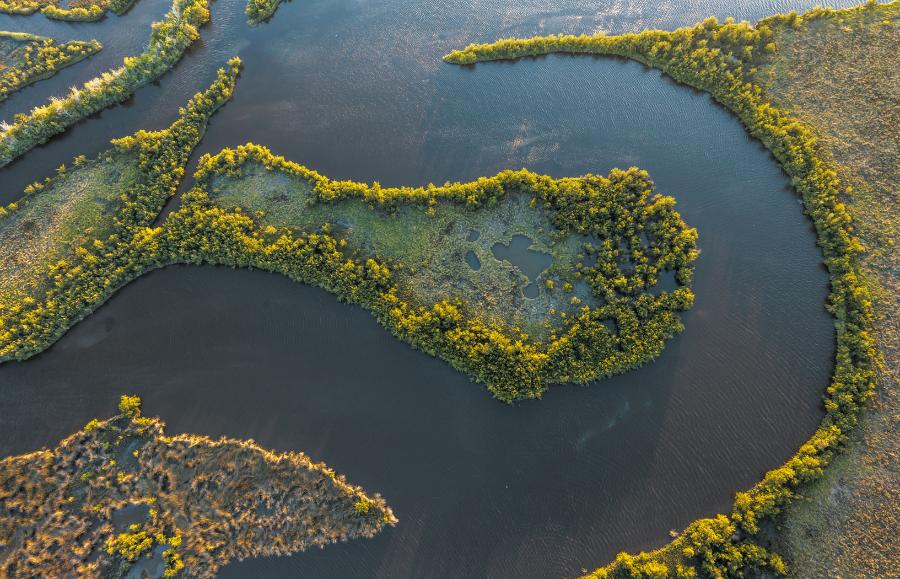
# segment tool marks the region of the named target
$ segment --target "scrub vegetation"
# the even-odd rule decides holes
[[[347,482],[343,476],[298,452],[275,454],[249,441],[184,434],[166,437],[163,421],[142,416],[140,398],[123,395],[117,416],[104,420],[91,420],[83,429],[60,442],[55,449],[0,459],[0,575],[7,577],[103,577],[150,576],[213,577],[221,567],[236,558],[285,555],[354,538],[369,538],[398,521],[383,499]]]
[[[778,79],[793,78],[792,46],[812,41],[815,68],[821,78],[853,85],[858,75],[847,69],[833,77],[825,55],[816,50],[822,28],[839,27],[847,36],[835,42],[845,51],[858,50],[863,41],[853,37],[854,26],[880,38],[885,50],[876,57],[886,59],[865,77],[870,81],[897,70],[896,31],[899,3],[881,5],[871,2],[849,10],[815,9],[801,16],[794,13],[766,18],[754,26],[729,20],[721,24],[713,18],[695,26],[674,31],[649,31],[618,36],[554,36],[525,39],[509,39],[486,45],[473,45],[447,55],[447,62],[464,64],[558,53],[624,56],[659,69],[678,81],[706,91],[737,115],[751,133],[769,149],[790,176],[816,228],[832,283],[827,308],[835,317],[837,350],[833,380],[824,393],[825,417],[815,433],[786,464],[765,474],[763,480],[747,492],[737,493],[732,513],[694,522],[670,544],[657,551],[635,555],[620,554],[612,564],[594,571],[593,577],[707,576],[744,576],[765,569],[783,574],[788,569],[782,557],[770,550],[769,532],[784,520],[783,510],[806,493],[821,493],[811,484],[820,479],[837,452],[846,448],[851,432],[858,424],[864,403],[871,397],[879,369],[872,298],[860,264],[864,246],[858,237],[848,204],[852,200],[854,178],[837,162],[841,160],[860,170],[866,166],[831,149],[815,127],[817,100],[810,98],[805,114],[802,103],[786,101],[794,90],[790,82]],[[896,140],[896,84],[878,84],[883,104],[895,115],[865,126],[882,127],[881,135]],[[845,103],[842,110],[830,110],[833,125],[842,125],[855,115],[855,104]],[[857,140],[846,148],[868,156],[866,144]],[[890,173],[880,174],[890,191],[897,183]],[[895,279],[896,257],[886,265],[889,279]],[[885,152],[887,163],[896,162],[895,150]],[[840,133],[834,130],[832,140],[840,140]],[[848,59],[858,63],[859,53]],[[877,128],[866,135],[879,135]]]
[[[222,69],[211,87],[193,98],[182,111],[181,117],[167,129],[156,132],[140,131],[134,136],[114,141],[115,147],[91,161],[78,159],[71,170],[59,171],[57,175],[29,187],[23,200],[5,207],[0,218],[0,235],[6,247],[0,250],[6,274],[0,292],[0,345],[5,359],[39,351],[54,341],[66,329],[98,305],[117,288],[148,268],[149,264],[136,257],[147,244],[152,244],[155,236],[148,228],[180,183],[188,157],[202,136],[209,116],[231,96],[241,62],[237,58],[230,60],[228,69]]]
[[[322,286],[342,299],[363,305],[399,338],[445,360],[487,386],[502,401],[540,397],[550,384],[587,381],[635,369],[658,355],[669,337],[683,328],[678,313],[693,304],[690,284],[698,237],[674,209],[674,198],[654,195],[647,173],[636,169],[612,171],[608,177],[592,176],[556,180],[524,170],[503,172],[493,177],[439,186],[390,188],[347,181],[333,181],[253,144],[200,159],[196,188],[185,195],[183,208],[169,216],[162,233],[177,261],[250,267],[280,272],[298,281]],[[498,262],[494,276],[486,265],[473,274],[460,248],[478,245],[465,234],[481,226],[487,240],[507,239],[530,223],[544,226],[527,234],[541,237],[549,253],[561,255],[560,264],[548,270],[544,280],[559,281],[560,288],[541,290],[547,310],[546,340],[536,338],[505,319],[529,315],[519,304],[525,276]],[[675,290],[656,293],[650,291],[667,270],[679,281]],[[587,305],[566,287],[583,281],[596,306]],[[502,224],[503,219],[522,215],[525,221],[516,226]],[[493,305],[488,291],[500,291]],[[578,244],[586,254],[582,264]]]
[[[525,171],[510,171],[464,184],[395,188],[329,179],[252,144],[200,159],[196,188],[183,196],[183,205],[158,227],[150,227],[180,182],[190,152],[198,141],[209,115],[231,95],[239,64],[235,59],[207,92],[194,98],[175,125],[158,133],[143,132],[114,141],[115,149],[33,186],[23,200],[6,208],[0,220],[0,234],[8,244],[3,256],[13,274],[0,290],[0,359],[24,359],[46,348],[73,324],[93,310],[121,286],[149,270],[174,263],[207,263],[263,269],[324,288],[343,299],[366,307],[399,338],[445,360],[484,384],[502,401],[539,397],[550,384],[587,381],[631,370],[658,356],[666,340],[683,328],[678,313],[692,305],[691,280],[697,235],[674,210],[674,199],[653,194],[648,174],[637,169],[558,180]],[[488,253],[524,233],[557,261],[535,280]],[[480,252],[483,266],[476,272],[464,261],[463,249]],[[669,291],[658,291],[663,276],[675,279]],[[527,285],[535,286],[536,298],[523,297]]]
[[[689,287],[696,250],[696,231],[687,227],[674,209],[674,199],[651,194],[652,184],[641,170],[613,171],[609,177],[590,176],[558,180],[524,171],[509,171],[470,183],[416,188],[390,188],[329,179],[252,144],[201,158],[196,176],[197,187],[183,196],[183,206],[156,228],[147,227],[178,183],[177,175],[200,134],[193,127],[181,141],[176,126],[163,133],[172,144],[171,163],[157,168],[158,156],[148,158],[142,150],[154,142],[145,133],[115,141],[118,149],[104,158],[140,151],[140,173],[109,210],[116,233],[77,247],[66,259],[43,258],[50,266],[46,284],[36,294],[0,305],[0,356],[23,359],[47,347],[73,323],[91,311],[120,286],[148,270],[173,263],[208,263],[273,270],[300,282],[319,285],[346,301],[362,304],[399,338],[447,361],[486,385],[501,401],[540,396],[549,384],[585,381],[634,369],[659,354],[666,340],[682,328],[678,312],[693,305]],[[547,275],[542,293],[548,306],[546,339],[535,338],[503,318],[520,314],[522,277],[498,261],[496,268],[507,273],[494,280],[489,273],[467,286],[471,270],[460,252],[443,253],[437,237],[458,230],[458,245],[471,244],[466,233],[481,225],[487,239],[509,239],[511,235],[499,222],[513,213],[544,224],[548,251],[560,253],[563,263]],[[495,304],[496,317],[482,314],[485,291],[491,291],[497,283],[506,288],[510,302]],[[678,280],[673,291],[650,292],[667,270]],[[582,304],[569,280],[585,284],[596,305]],[[428,277],[442,275],[437,285]],[[342,231],[332,224],[344,220]],[[554,311],[557,300],[565,311]],[[206,118],[196,113],[198,125]]]
[[[4,101],[9,95],[26,86],[52,76],[59,70],[76,63],[101,50],[101,45],[96,39],[89,42],[73,41],[59,44],[52,39],[25,33],[5,32],[0,31],[0,102]]]
[[[538,337],[548,337],[576,316],[585,305],[595,307],[618,297],[609,285],[591,290],[593,262],[606,261],[605,272],[610,278],[622,270],[623,278],[602,280],[622,293],[637,294],[657,285],[660,269],[669,269],[653,251],[669,252],[660,225],[654,225],[654,212],[685,235],[672,241],[684,266],[677,269],[682,283],[689,282],[695,231],[686,229],[671,209],[672,198],[651,198],[652,184],[645,173],[635,170],[614,172],[607,178],[592,176],[557,181],[524,171],[509,171],[469,184],[449,184],[416,188],[390,188],[346,182],[335,182],[297,164],[275,156],[261,146],[249,145],[202,160],[198,180],[215,205],[228,209],[240,208],[258,219],[261,225],[308,231],[323,231],[346,242],[346,251],[354,255],[376,256],[390,265],[406,302],[429,303],[458,298],[466,318],[478,313],[487,322],[504,324]],[[553,262],[532,281],[515,264],[494,257],[497,244],[508,245],[515,235],[527,236],[534,251],[545,254]],[[620,230],[602,239],[592,237],[598,226],[588,223],[564,224],[562,212],[546,210],[561,204],[542,193],[554,195],[583,204],[575,212],[599,211],[603,220],[621,220]],[[645,278],[638,283],[625,277],[633,269],[643,269]],[[477,256],[480,267],[474,270],[464,259],[469,250]],[[525,297],[527,287],[533,285],[534,297]]]
[[[37,145],[47,142],[51,138],[77,122],[114,104],[122,102],[130,98],[137,89],[155,80],[175,65],[190,45],[199,38],[198,28],[209,20],[208,0],[174,0],[171,9],[161,21],[154,23],[146,50],[136,57],[125,57],[122,67],[108,71],[84,84],[81,88],[73,88],[65,97],[52,99],[48,104],[37,107],[28,114],[16,114],[11,124],[0,125],[0,168]]]
[[[270,18],[276,11],[282,0],[247,0],[246,9],[245,11],[250,24],[258,24]]]
[[[49,18],[58,20],[75,21],[96,21],[102,19],[108,11],[119,15],[124,14],[133,4],[135,0],[70,0],[66,6],[62,6],[59,0],[0,0],[0,12],[21,15],[29,15],[39,11]]]

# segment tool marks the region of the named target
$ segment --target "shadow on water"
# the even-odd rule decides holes
[[[361,6],[349,0],[313,0],[283,5],[268,25],[247,28],[241,2],[218,0],[202,40],[160,83],[139,90],[130,106],[113,107],[0,172],[5,203],[26,185],[80,153],[95,154],[113,137],[168,125],[189,97],[212,81],[216,68],[237,53],[246,65],[232,102],[216,114],[195,156],[254,140],[334,178],[377,180],[389,185],[466,180],[520,166],[556,176],[606,173],[610,168],[636,165],[649,170],[660,192],[675,196],[685,220],[699,230],[702,251],[694,278],[696,305],[682,317],[686,327],[648,367],[589,387],[555,387],[541,400],[506,407],[444,363],[396,341],[361,308],[339,303],[326,293],[270,274],[214,268],[169,267],[134,282],[33,361],[0,366],[0,456],[54,444],[96,416],[109,416],[123,391],[143,395],[147,412],[167,420],[170,431],[251,438],[278,450],[302,450],[387,499],[401,523],[370,541],[356,541],[288,558],[250,560],[225,567],[223,577],[570,576],[626,550],[657,547],[692,519],[728,509],[732,495],[781,462],[810,434],[821,416],[820,396],[830,373],[834,328],[823,308],[828,283],[811,230],[784,175],[759,144],[748,139],[736,120],[707,99],[631,62],[557,57],[467,69],[442,65],[439,57],[451,48],[508,34],[629,30],[654,25],[672,28],[712,14],[756,18],[774,9],[804,8],[814,2],[699,2],[684,6],[604,1],[585,16],[583,3],[565,0],[548,13],[544,2],[529,0],[510,10],[495,3],[393,0]],[[29,31],[66,31],[108,42],[103,58],[121,58],[146,42],[147,23],[163,13],[169,2],[141,0],[128,15],[92,28],[33,20]],[[81,72],[103,63],[93,59],[36,86],[18,102],[64,91]]]

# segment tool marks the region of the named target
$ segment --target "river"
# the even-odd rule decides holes
[[[302,450],[388,500],[401,522],[375,537],[284,558],[250,560],[224,567],[221,576],[394,577],[568,577],[606,562],[619,551],[656,548],[693,519],[729,510],[734,492],[748,487],[791,455],[822,419],[821,396],[832,369],[834,330],[824,305],[828,282],[812,228],[785,176],[761,145],[747,137],[736,119],[705,96],[640,65],[615,59],[557,57],[463,68],[443,64],[439,58],[451,48],[511,35],[674,28],[711,15],[755,19],[775,11],[809,8],[813,1],[677,2],[515,2],[299,0],[281,5],[271,23],[248,28],[242,2],[218,0],[199,43],[161,80],[0,171],[0,202],[13,201],[25,185],[78,154],[95,154],[113,137],[168,125],[189,97],[209,84],[229,56],[239,55],[245,63],[233,100],[215,115],[196,155],[253,140],[329,176],[396,185],[465,180],[520,166],[558,177],[636,165],[649,171],[660,192],[676,196],[683,218],[700,232],[694,308],[683,315],[686,330],[668,343],[662,357],[638,371],[588,386],[552,387],[542,400],[506,406],[446,364],[396,341],[363,310],[273,274],[208,267],[174,267],[154,272],[128,286],[44,353],[26,362],[0,365],[0,456],[26,452],[55,443],[96,416],[112,415],[121,392],[141,394],[147,414],[162,416],[170,431],[249,438],[276,450]],[[93,25],[0,16],[0,29],[23,30],[65,39],[97,37],[106,47],[101,53],[13,96],[0,106],[0,118],[23,111],[142,50],[151,23],[169,9],[165,0],[140,0],[129,13]]]

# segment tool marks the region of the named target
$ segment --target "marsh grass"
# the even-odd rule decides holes
[[[900,3],[895,2],[878,10],[848,12],[809,21],[799,28],[781,27],[774,29],[778,50],[759,68],[758,77],[772,99],[816,129],[819,138],[853,188],[848,197],[857,232],[867,250],[860,258],[861,270],[874,297],[876,338],[883,356],[877,395],[848,444],[848,451],[831,466],[824,478],[807,492],[807,500],[796,504],[786,515],[780,541],[789,559],[801,573],[811,576],[888,576],[895,570],[900,551],[895,537],[900,521],[897,510],[900,494],[897,484],[897,465],[900,460],[900,440],[897,435],[900,418],[900,271],[897,254],[900,237],[900,161]]]
[[[545,212],[531,204],[531,195],[523,192],[505,196],[502,201],[476,210],[446,201],[439,203],[432,212],[421,206],[404,205],[389,213],[371,206],[358,198],[348,198],[336,203],[317,203],[312,184],[304,178],[269,169],[250,161],[238,176],[215,175],[210,182],[210,196],[216,204],[227,209],[239,207],[251,214],[260,215],[262,224],[308,231],[325,230],[346,241],[349,251],[358,255],[375,255],[397,266],[398,281],[407,296],[420,303],[431,303],[454,297],[467,304],[477,304],[478,314],[490,321],[498,321],[521,328],[534,337],[544,337],[559,326],[560,317],[548,316],[549,311],[572,312],[584,305],[596,305],[598,301],[576,274],[576,265],[584,260],[583,237],[562,235],[552,224]],[[509,244],[515,235],[524,235],[532,241],[531,249],[550,255],[553,263],[533,280],[538,292],[536,297],[526,297],[525,288],[532,283],[518,265],[495,256],[492,249],[495,244]],[[470,251],[474,253],[481,265],[477,271],[468,264],[465,256]],[[571,304],[574,296],[579,297],[580,305]],[[477,239],[472,239],[471,231],[478,232]]]
[[[99,158],[70,169],[40,184],[38,189],[28,193],[17,203],[7,207],[5,216],[0,217],[0,268],[4,272],[0,279],[0,302],[10,303],[26,296],[39,295],[48,281],[47,272],[53,263],[68,256],[77,248],[95,239],[105,239],[114,231],[115,215],[120,205],[119,197],[123,191],[137,182],[138,172],[136,155],[126,152],[111,151]]]
[[[158,567],[163,576],[211,577],[230,560],[252,557],[285,555],[356,538],[369,538],[398,522],[391,509],[378,494],[367,494],[362,488],[348,483],[344,476],[298,452],[274,453],[250,441],[185,434],[167,436],[162,420],[141,416],[139,398],[122,396],[137,401],[137,408],[105,420],[95,420],[51,449],[0,459],[0,504],[9,505],[0,522],[0,577],[145,577],[140,571]],[[135,511],[125,530],[115,528],[122,512]]]

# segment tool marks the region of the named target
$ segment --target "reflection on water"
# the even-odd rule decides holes
[[[241,0],[218,0],[201,40],[161,82],[141,89],[130,103],[106,111],[1,171],[2,203],[14,199],[25,185],[80,153],[96,154],[112,137],[167,125],[190,96],[211,82],[217,66],[236,53],[246,64],[233,101],[215,115],[198,154],[253,140],[333,177],[376,180],[389,185],[466,180],[521,166],[556,176],[606,173],[611,167],[637,165],[650,171],[659,192],[675,196],[684,219],[699,230],[702,255],[695,272],[696,307],[683,316],[686,327],[657,361],[636,372],[591,386],[554,388],[542,400],[509,407],[491,400],[487,392],[444,364],[391,338],[366,312],[275,275],[213,268],[171,268],[137,280],[38,358],[0,367],[0,454],[20,453],[55,443],[96,416],[110,415],[121,392],[141,394],[148,412],[162,416],[172,431],[253,438],[268,448],[302,450],[385,496],[400,518],[399,526],[376,537],[288,558],[252,560],[226,567],[223,576],[571,576],[626,549],[652,548],[668,541],[667,530],[728,508],[732,495],[784,460],[808,436],[821,416],[820,395],[829,375],[834,330],[822,307],[828,284],[811,231],[784,176],[766,152],[712,101],[634,63],[605,59],[555,57],[464,68],[442,65],[439,57],[453,47],[506,35],[674,27],[711,14],[755,18],[774,10],[812,6],[813,1],[683,2],[543,2],[394,0],[366,4],[347,0],[307,0],[282,5],[270,24],[247,28]],[[143,49],[150,23],[169,8],[165,0],[141,0],[126,16],[91,26],[0,16],[0,26],[67,38],[99,38],[105,51],[0,105],[0,116],[7,118]]]

